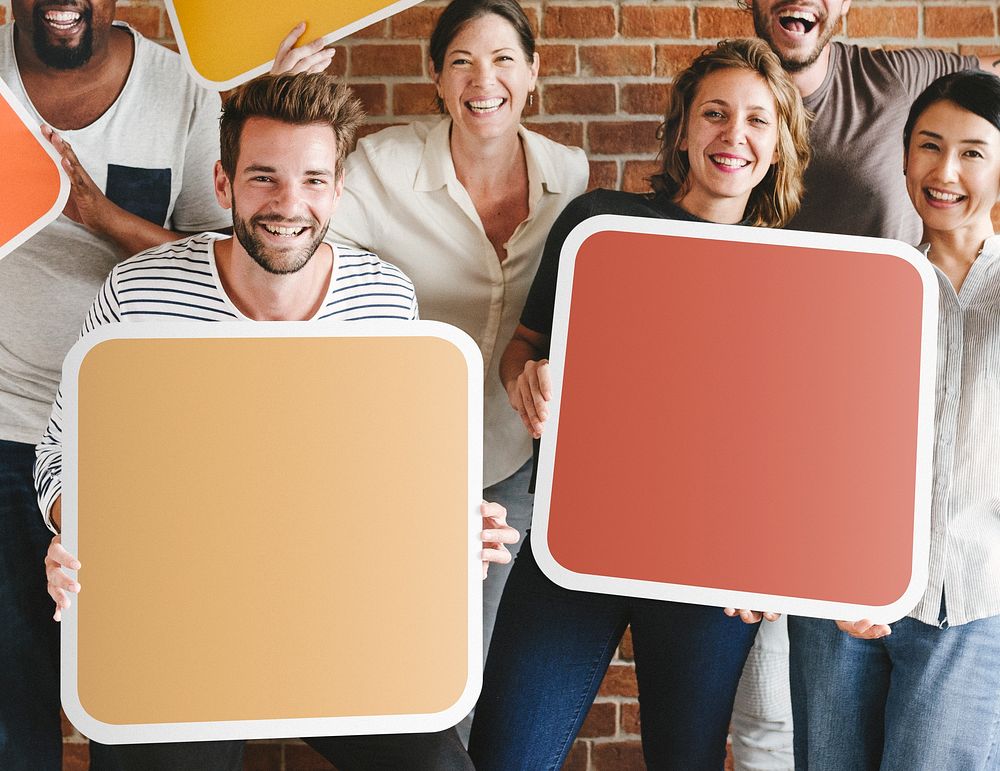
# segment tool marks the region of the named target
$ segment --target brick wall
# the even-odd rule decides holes
[[[591,185],[641,191],[655,166],[655,134],[669,79],[697,53],[720,38],[753,34],[749,15],[737,9],[735,0],[522,0],[538,38],[542,74],[534,106],[528,110],[527,122],[532,128],[562,142],[584,147],[591,159]],[[434,114],[433,91],[426,69],[427,39],[445,0],[429,0],[392,18],[372,25],[341,43],[333,68],[355,87],[370,116],[366,132]],[[1000,49],[997,0],[855,0],[844,30],[854,41],[873,46],[932,46],[966,54]],[[642,768],[638,714],[630,640],[625,638],[569,758],[567,768],[585,770]],[[330,767],[306,747],[293,742],[258,742],[247,747],[247,769],[298,771]],[[160,0],[121,0],[117,14],[150,37],[172,46],[173,36]],[[85,768],[86,747],[81,737],[67,724],[67,768]],[[9,0],[0,0],[0,22],[9,18]]]

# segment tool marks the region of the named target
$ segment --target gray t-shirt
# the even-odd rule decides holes
[[[978,68],[978,59],[929,49],[880,50],[833,42],[828,75],[818,90],[804,99],[805,106],[816,115],[810,134],[813,156],[805,175],[806,192],[802,209],[789,225],[791,229],[895,238],[912,245],[921,242],[922,227],[906,193],[903,172],[903,129],[912,101],[937,77],[966,68]]]
[[[129,29],[135,40],[133,65],[120,96],[102,116],[85,128],[59,132],[68,140],[95,183],[118,205],[161,226],[180,231],[203,231],[227,226],[231,222],[215,199],[212,181],[213,162],[219,157],[219,96],[196,86],[183,69],[179,56]],[[77,337],[88,308],[112,267],[127,256],[111,242],[60,214],[59,218],[0,261],[0,439],[35,444],[41,437],[60,378],[64,356]],[[0,26],[0,76],[36,120],[42,122],[26,94],[16,66],[13,44],[13,25]]]

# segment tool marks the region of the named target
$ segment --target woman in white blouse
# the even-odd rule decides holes
[[[530,439],[510,405],[498,374],[499,359],[514,330],[552,223],[567,203],[586,190],[589,171],[584,151],[554,142],[521,126],[522,110],[534,97],[539,62],[530,25],[517,0],[454,0],[443,12],[430,39],[429,66],[437,91],[442,120],[388,128],[361,140],[344,167],[348,184],[330,227],[330,239],[368,249],[401,268],[414,281],[422,318],[448,322],[466,331],[479,345],[484,358],[484,497],[506,505],[509,523],[523,533],[530,521]],[[509,566],[493,565],[484,587],[484,645],[487,649],[497,607]]]

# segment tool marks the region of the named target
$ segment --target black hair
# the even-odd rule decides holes
[[[968,69],[943,76],[932,82],[916,99],[911,106],[903,132],[904,146],[908,151],[912,132],[919,117],[933,104],[943,101],[947,101],[984,119],[1000,131],[1000,77],[984,71]]]
[[[517,0],[453,0],[442,12],[431,35],[429,45],[429,55],[436,72],[440,74],[444,67],[444,60],[448,47],[465,24],[484,15],[494,14],[508,21],[516,32],[526,59],[529,63],[533,62],[535,51],[535,40],[529,20]],[[438,96],[437,103],[439,111],[446,112],[442,100]]]

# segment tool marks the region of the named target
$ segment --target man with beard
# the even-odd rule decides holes
[[[13,23],[0,28],[0,75],[58,151],[72,187],[63,215],[0,261],[0,572],[0,769],[61,769],[62,739],[59,712],[58,631],[42,589],[39,566],[50,536],[38,518],[32,483],[33,447],[42,435],[59,379],[63,357],[74,340],[92,297],[113,266],[125,257],[192,232],[226,226],[226,216],[212,195],[211,164],[217,148],[219,97],[197,87],[184,71],[178,55],[149,41],[127,26],[113,23],[114,0],[12,0]]]
[[[831,40],[842,28],[852,0],[739,0],[741,6],[752,11],[756,34],[768,43],[803,96],[804,106],[816,115],[810,131],[812,158],[805,174],[806,192],[802,206],[789,225],[792,229],[894,238],[916,245],[923,230],[904,186],[902,134],[910,103],[937,77],[961,69],[979,67],[997,72],[1000,54],[979,58],[926,49],[886,50],[869,49]],[[732,723],[733,748],[737,771],[792,769],[792,712],[789,693],[788,640],[783,620],[777,624],[764,624],[748,659],[737,696]],[[806,715],[795,706],[795,752],[804,768]],[[786,621],[792,629],[793,646],[795,619]]]
[[[100,290],[83,327],[85,333],[105,324],[184,319],[194,322],[220,321],[417,319],[417,304],[413,285],[402,272],[368,252],[322,241],[344,188],[343,162],[363,114],[349,90],[325,73],[262,76],[238,88],[226,103],[221,122],[221,160],[215,163],[214,188],[218,203],[232,210],[233,238],[209,232],[147,250],[115,267]],[[339,769],[396,768],[439,770],[473,768],[454,728],[440,733],[310,738],[305,740]],[[91,743],[116,771],[189,768],[207,771],[234,771],[242,767],[243,741],[106,746]],[[46,522],[56,533],[61,520],[62,415],[61,395],[57,394],[48,427],[37,449],[36,480],[39,504]],[[61,569],[79,569],[79,562],[63,548],[58,535],[53,538],[45,563],[57,621],[80,586]],[[518,533],[506,524],[503,506],[483,503],[483,565],[510,561],[505,544],[518,541]]]

